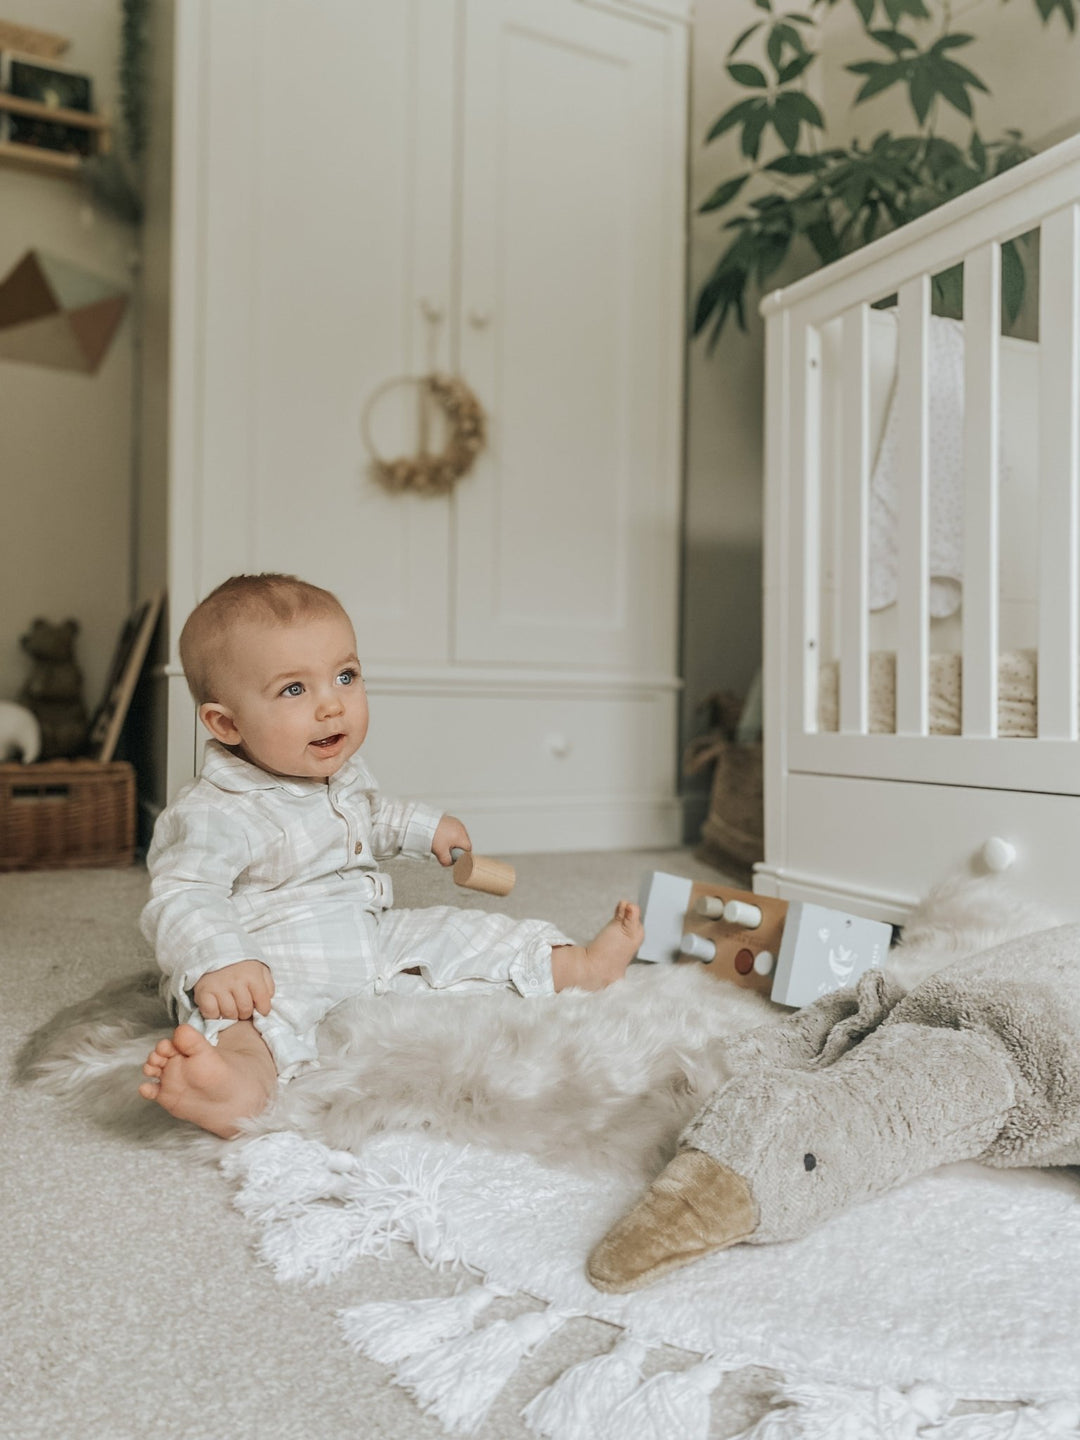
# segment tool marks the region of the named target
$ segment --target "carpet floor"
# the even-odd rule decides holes
[[[13,1066],[28,1037],[62,1008],[80,1003],[108,983],[145,970],[152,957],[136,926],[148,885],[143,869],[0,875],[0,1044],[6,1081],[1,1125],[5,1158],[0,1186],[0,1326],[0,1440],[301,1440],[438,1440],[442,1427],[388,1382],[386,1370],[353,1354],[343,1342],[326,1289],[280,1284],[255,1258],[252,1227],[231,1205],[232,1190],[217,1168],[183,1150],[155,1150],[97,1129],[47,1095],[13,1083]],[[541,915],[584,939],[598,929],[619,896],[635,897],[642,871],[656,868],[719,884],[726,878],[683,851],[515,856],[519,881],[511,897],[485,903],[514,915]],[[613,1329],[584,1319],[565,1329],[522,1367],[490,1413],[477,1440],[531,1440],[519,1410],[540,1387],[611,1341]],[[330,1286],[330,1297],[345,1308],[372,1299],[431,1296],[439,1279],[452,1294],[456,1276],[435,1277],[404,1247],[391,1261],[362,1259]],[[726,1381],[722,1409],[714,1418],[713,1440],[737,1435],[763,1413],[773,1384],[768,1372],[747,1369]],[[437,867],[396,862],[391,868],[398,904],[450,903],[461,895]],[[654,1365],[679,1363],[679,1355],[655,1354]]]

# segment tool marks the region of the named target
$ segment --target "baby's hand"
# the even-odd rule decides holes
[[[262,961],[245,960],[205,974],[193,986],[193,997],[196,1005],[205,1019],[219,1019],[249,1020],[255,1011],[264,1015],[268,1013],[275,988],[271,971]]]
[[[444,814],[439,823],[433,838],[431,848],[432,852],[444,867],[449,866],[454,862],[450,850],[458,848],[468,851],[472,848],[469,835],[463,823],[452,815]]]

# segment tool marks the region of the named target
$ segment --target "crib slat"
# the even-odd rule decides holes
[[[1046,219],[1041,228],[1039,280],[1039,395],[1040,556],[1038,646],[1038,733],[1041,738],[1077,739],[1078,638],[1077,520],[1078,514],[1078,420],[1080,361],[1078,350],[1080,291],[1080,209],[1074,204]]]
[[[1000,246],[994,241],[968,254],[964,262],[963,302],[965,341],[963,650],[962,695],[962,732],[964,736],[997,737],[999,356],[1000,342]]]
[[[844,733],[866,734],[868,727],[867,673],[868,633],[868,588],[867,575],[869,451],[869,306],[861,303],[842,316],[842,369],[843,403],[840,494],[842,514],[839,587],[841,600],[839,729]]]
[[[791,659],[793,670],[791,725],[795,733],[818,730],[818,691],[820,658],[821,570],[820,465],[821,453],[821,357],[820,334],[816,327],[795,323],[791,332],[791,447],[790,532],[793,538],[789,559],[792,567],[790,597],[789,633],[792,638]]]
[[[900,286],[898,314],[898,410],[900,418],[899,452],[901,481],[898,529],[897,669],[896,730],[901,735],[926,735],[928,731],[929,597],[928,556],[929,462],[928,392],[930,302],[930,277],[923,274]]]

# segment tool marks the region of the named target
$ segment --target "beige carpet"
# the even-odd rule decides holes
[[[3,1276],[0,1363],[0,1440],[346,1440],[436,1440],[443,1430],[387,1381],[387,1371],[352,1355],[343,1342],[332,1311],[372,1299],[432,1295],[434,1277],[405,1249],[391,1261],[363,1260],[332,1285],[314,1290],[280,1284],[254,1260],[250,1226],[230,1205],[232,1191],[216,1170],[181,1151],[152,1150],[94,1129],[46,1095],[12,1084],[12,1065],[25,1039],[63,1007],[77,1004],[106,984],[145,969],[151,957],[135,923],[146,892],[145,872],[138,870],[0,875],[0,1043],[5,1063],[3,1179],[0,1183],[0,1272]],[[635,897],[642,871],[658,868],[700,879],[724,879],[685,851],[515,857],[520,882],[511,896],[495,904],[513,914],[542,916],[585,938],[603,922],[618,896]],[[594,1354],[614,1332],[594,1321],[574,1321],[519,1370],[479,1433],[479,1440],[531,1440],[518,1412],[533,1394],[578,1359]],[[730,1377],[713,1411],[715,1440],[735,1435],[761,1414],[770,1388],[765,1371]],[[437,866],[392,866],[398,904],[447,903],[462,896]],[[657,1356],[653,1363],[679,1364],[678,1355]]]

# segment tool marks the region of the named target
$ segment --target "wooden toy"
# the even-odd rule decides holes
[[[892,939],[892,926],[802,902],[791,902],[657,872],[645,874],[640,895],[645,937],[636,958],[654,962],[704,962],[715,977],[758,991],[784,1006],[799,1007],[856,981],[869,968],[882,965]]]
[[[453,877],[456,884],[464,888],[500,896],[510,893],[516,882],[516,872],[511,865],[489,857],[479,856],[459,848],[451,849],[451,855],[454,860]]]

